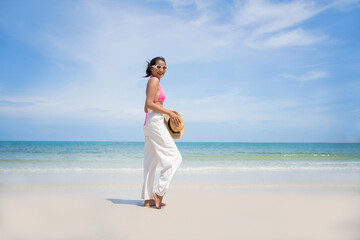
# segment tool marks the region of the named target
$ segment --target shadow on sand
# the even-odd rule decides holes
[[[137,200],[121,199],[105,199],[109,201],[110,201],[115,204],[121,204],[130,205],[134,205],[143,207],[144,205],[144,201],[142,200]]]

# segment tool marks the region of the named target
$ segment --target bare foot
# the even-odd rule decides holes
[[[148,199],[150,200],[145,200],[144,203],[144,207],[149,207],[156,206],[155,201],[154,199]],[[163,207],[168,206],[164,203],[161,203],[161,208],[165,208]]]
[[[157,209],[161,209],[162,199],[163,197],[162,196],[158,196],[154,191],[153,194],[155,202],[155,206]]]

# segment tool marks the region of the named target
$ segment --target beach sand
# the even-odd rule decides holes
[[[145,208],[141,206],[143,202],[139,198],[140,186],[118,186],[112,187],[100,186],[89,188],[79,186],[71,188],[48,188],[2,189],[0,193],[0,239],[4,240],[79,239],[128,239],[225,239],[308,240],[312,239],[317,240],[360,240],[360,194],[357,188],[347,191],[340,191],[335,187],[331,189],[320,187],[301,188],[294,186],[288,186],[284,188],[273,186],[268,187],[264,186],[231,187],[224,185],[200,185],[194,186],[182,184],[172,185],[164,200],[168,205],[165,209]]]

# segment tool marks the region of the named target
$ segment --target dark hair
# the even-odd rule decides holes
[[[151,66],[156,64],[156,62],[160,60],[165,62],[166,65],[166,62],[164,58],[160,56],[154,58],[150,61],[147,61],[148,65],[147,64],[146,75],[143,77],[148,77],[152,75],[151,70],[150,71]]]

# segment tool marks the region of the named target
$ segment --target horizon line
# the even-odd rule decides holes
[[[305,144],[320,143],[324,143],[328,144],[332,143],[336,144],[359,144],[360,142],[298,142],[290,141],[288,142],[284,141],[278,142],[280,141],[272,142],[267,142],[269,141],[261,142],[254,142],[234,141],[174,141],[177,143],[290,143]],[[144,143],[144,141],[128,141],[108,140],[0,140],[0,142],[103,142],[124,143]]]

